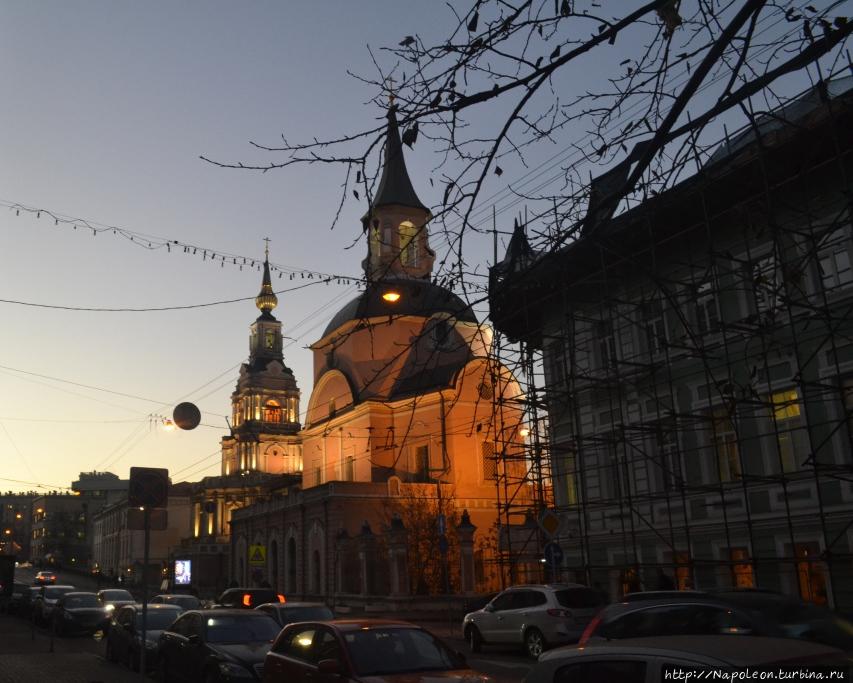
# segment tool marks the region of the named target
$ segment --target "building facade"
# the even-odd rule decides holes
[[[121,576],[131,584],[141,580],[144,563],[144,530],[128,528],[128,502],[127,497],[105,506],[92,515],[92,568],[103,578],[107,580]],[[150,530],[148,579],[150,583],[168,563],[173,550],[179,546],[182,538],[188,537],[190,530],[190,505],[191,483],[182,483],[170,487],[166,509],[167,525],[165,529],[154,529]]]
[[[32,518],[31,511],[31,503],[38,495],[33,493],[14,493],[10,492],[0,496],[0,554],[17,556],[22,561],[30,559],[31,527]]]
[[[779,590],[818,604],[853,608],[853,474],[851,415],[853,390],[851,206],[853,167],[851,78],[828,84],[757,120],[753,126],[701,157],[699,172],[668,191],[612,219],[587,224],[584,232],[569,245],[537,255],[518,228],[504,262],[492,269],[490,303],[496,329],[534,349],[544,365],[543,386],[549,426],[550,469],[557,508],[565,522],[563,575],[606,587],[614,598],[636,589],[756,587]]]

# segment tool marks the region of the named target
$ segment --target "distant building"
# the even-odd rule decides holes
[[[92,551],[93,528],[92,523],[93,515],[104,507],[127,496],[128,480],[121,480],[117,475],[107,472],[83,472],[73,484],[69,493],[52,493],[39,496],[33,500],[30,507],[32,544],[31,556],[34,561],[59,565],[72,565],[88,569]]]
[[[490,312],[497,330],[543,354],[544,395],[550,429],[550,469],[558,511],[565,521],[563,575],[607,587],[614,598],[634,590],[665,587],[708,589],[746,587],[779,590],[818,604],[853,608],[853,428],[853,281],[850,201],[853,194],[853,78],[826,83],[780,109],[763,116],[712,152],[697,152],[698,173],[619,216],[589,224],[576,239],[548,253],[535,254],[518,227],[503,262],[491,269]]]
[[[144,562],[144,530],[128,528],[128,501],[126,497],[105,506],[92,515],[92,549],[91,566],[105,579],[122,575],[127,580],[134,583],[141,579]],[[167,517],[167,529],[150,531],[148,581],[153,584],[162,568],[168,563],[172,550],[179,546],[181,539],[189,535],[191,518],[190,511],[191,484],[183,483],[170,487],[166,509]]]
[[[0,495],[0,554],[14,555],[23,561],[30,559],[31,529],[31,504],[37,494],[31,493],[9,493]]]

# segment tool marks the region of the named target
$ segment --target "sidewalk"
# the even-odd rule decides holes
[[[101,655],[102,645],[87,637],[55,638],[51,652],[51,638],[46,632],[32,629],[28,621],[6,615],[0,615],[0,683],[41,683],[45,681],[60,681],[64,683],[139,683],[141,676],[105,661]]]

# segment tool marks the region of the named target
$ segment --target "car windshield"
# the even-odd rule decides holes
[[[285,607],[278,609],[278,614],[282,624],[286,624],[303,621],[317,621],[330,620],[334,619],[334,615],[331,609],[325,606],[304,606],[302,607],[293,607],[289,608]]]
[[[279,625],[272,619],[264,615],[256,615],[249,613],[244,616],[231,615],[227,616],[212,616],[207,619],[207,641],[214,643],[262,642],[274,640],[280,630]]]
[[[128,591],[120,589],[116,589],[114,590],[106,590],[101,592],[101,599],[105,601],[133,601],[133,597]]]
[[[154,609],[148,611],[146,622],[146,630],[166,630],[180,615],[179,610],[167,609]],[[141,610],[136,613],[136,628],[141,630],[142,626],[142,615]]]
[[[463,664],[457,656],[426,631],[413,628],[377,628],[345,632],[343,638],[357,673],[362,676],[383,675],[412,672],[449,670],[463,668]]]
[[[73,595],[66,597],[64,603],[66,608],[70,609],[81,608],[95,608],[99,606],[96,595],[92,594],[86,594],[84,595]]]
[[[594,608],[602,606],[604,601],[602,596],[589,588],[584,587],[556,590],[555,595],[557,600],[560,605],[567,608],[574,609]]]
[[[76,590],[72,587],[45,587],[44,598],[50,600],[57,599],[66,593]]]
[[[164,602],[168,604],[173,604],[179,606],[185,610],[195,609],[199,609],[201,606],[199,599],[193,596],[180,596],[173,595],[164,597]]]

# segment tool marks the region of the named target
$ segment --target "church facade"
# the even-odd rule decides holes
[[[500,526],[521,524],[524,520],[497,514],[497,487],[524,480],[523,431],[520,389],[510,372],[490,357],[491,331],[461,298],[435,282],[428,227],[431,214],[415,194],[404,160],[394,107],[389,110],[382,177],[363,223],[368,243],[363,290],[332,317],[320,338],[313,343],[313,387],[302,426],[298,424],[300,391],[281,357],[281,326],[271,315],[272,289],[262,291],[257,300],[262,313],[253,326],[250,361],[244,365],[232,400],[233,434],[222,442],[222,474],[202,481],[196,517],[201,540],[207,527],[230,545],[228,577],[241,585],[268,584],[290,596],[357,603],[373,596],[404,596],[484,591],[499,587],[506,572],[498,565]],[[516,502],[531,499],[527,483],[517,483],[512,494]],[[241,499],[229,486],[251,483],[256,487]]]

